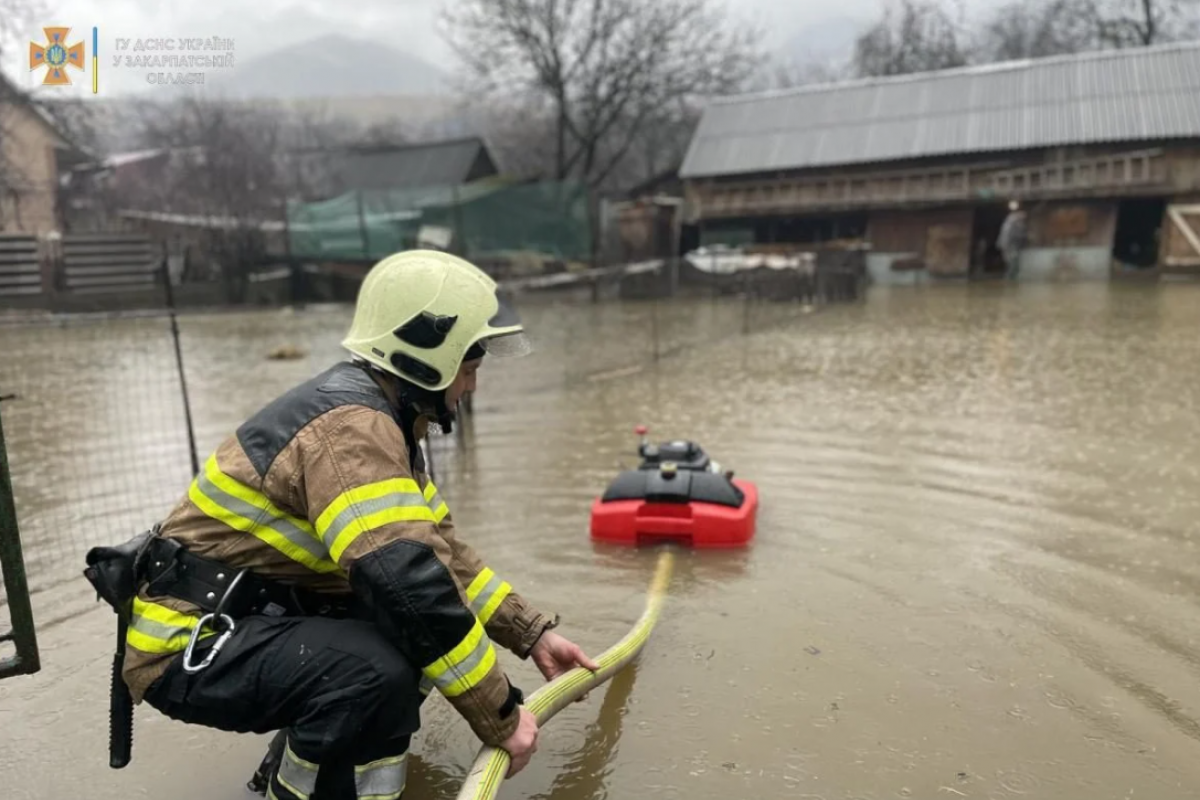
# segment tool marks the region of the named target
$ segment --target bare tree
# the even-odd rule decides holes
[[[1196,33],[1200,5],[1194,0],[1092,0],[1092,17],[1102,44],[1114,48],[1145,46],[1175,40]]]
[[[773,62],[763,78],[764,89],[786,89],[834,82],[850,77],[848,65],[819,60],[800,61],[793,59],[781,59]]]
[[[365,125],[357,138],[362,145],[371,146],[385,146],[406,144],[413,140],[412,133],[404,121],[398,117],[389,117],[389,118],[373,121]]]
[[[555,116],[537,96],[506,98],[503,102],[478,103],[466,102],[458,114],[467,127],[483,136],[501,172],[519,179],[549,179],[555,176]]]
[[[52,89],[36,94],[22,90],[9,82],[0,73],[0,217],[9,209],[19,217],[22,196],[26,194],[56,195],[59,211],[65,208],[64,188],[58,177],[93,157],[97,149],[97,127],[92,105],[76,98],[64,97],[60,90]],[[40,0],[0,0],[0,64],[8,53],[20,52],[23,60],[28,52],[30,31],[47,18],[45,4]],[[54,128],[65,146],[56,147],[54,165],[58,175],[38,175],[29,169],[30,157],[29,140],[22,141],[20,118],[38,115]]]
[[[14,139],[13,133],[16,116],[32,101],[0,73],[0,215],[13,196],[27,189],[28,177],[22,166],[22,158],[13,145]],[[0,0],[0,64],[8,52],[19,49],[25,34],[43,11],[40,0]]]
[[[144,145],[165,150],[169,155],[166,167],[140,202],[158,203],[156,209],[203,219],[207,233],[206,247],[224,279],[230,303],[244,300],[248,270],[265,257],[266,236],[261,223],[282,221],[291,187],[275,155],[284,142],[284,121],[276,110],[189,96],[165,107],[156,104],[153,111],[142,118]]]
[[[968,54],[957,25],[946,9],[933,0],[899,0],[886,8],[881,19],[856,40],[854,58],[855,70],[859,76],[887,76],[946,69],[968,64]]]
[[[1095,21],[1095,0],[1016,0],[996,9],[984,22],[978,34],[974,58],[978,63],[1041,57],[1082,52],[1098,47],[1098,33]]]
[[[800,60],[782,56],[767,61],[756,75],[752,84],[752,89],[763,91],[771,91],[777,89],[796,89],[800,86],[810,86],[820,84],[833,83],[853,77],[853,66],[848,62],[839,62],[832,59],[816,59]]]
[[[1033,58],[1111,48],[1137,47],[1189,38],[1200,34],[1200,0],[1016,0],[997,9],[987,18],[979,32],[973,60],[985,62],[1024,58]]]
[[[712,0],[458,0],[445,11],[449,41],[466,62],[472,87],[489,96],[535,97],[554,121],[553,174],[556,179],[578,179],[593,187],[602,186],[626,158],[655,116],[709,96],[739,89],[752,72],[757,60],[753,30],[732,23]]]
[[[338,170],[340,155],[344,148],[359,141],[361,130],[358,126],[333,113],[325,105],[290,107],[283,105],[276,107],[256,104],[264,124],[272,124],[278,131],[278,148],[275,153],[276,178],[281,191],[288,200],[307,202],[329,198],[345,191]]]
[[[700,119],[700,111],[690,106],[676,109],[666,109],[653,116],[631,152],[628,175],[623,177],[622,184],[649,180],[680,166]]]
[[[892,75],[957,67],[972,63],[982,63],[1076,53],[1100,49],[1144,46],[1200,35],[1200,0],[1013,0],[991,12],[972,36],[964,33],[947,8],[938,4],[938,0],[897,0],[897,4],[887,8],[879,21],[856,41],[855,68],[861,76]]]
[[[0,0],[0,51],[6,51],[22,43],[26,34],[36,21],[44,16],[45,6],[41,0]]]

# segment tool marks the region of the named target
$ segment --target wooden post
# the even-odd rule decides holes
[[[657,296],[653,301],[651,324],[652,328],[653,356],[653,361],[658,362],[660,358],[660,350],[659,333],[658,314],[659,302]]]
[[[290,238],[291,234],[289,208],[290,200],[285,198],[283,204],[283,246],[285,258],[291,261],[293,253]]]
[[[43,296],[46,300],[52,303],[56,296],[65,286],[65,272],[62,255],[61,238],[55,238],[51,236],[43,236],[36,239],[37,252],[41,278],[41,288]]]

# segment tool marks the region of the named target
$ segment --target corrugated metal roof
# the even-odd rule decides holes
[[[485,175],[472,175],[472,169],[481,154],[487,155],[491,168],[483,171],[491,175],[495,171],[483,141],[477,137],[448,141],[358,150],[343,154],[338,172],[348,189],[373,190],[461,184]]]
[[[1192,43],[1013,62],[881,79],[870,79],[720,99],[706,108],[679,173],[683,179],[875,162],[964,153],[1118,141],[1146,141],[1200,136],[1200,41]]]

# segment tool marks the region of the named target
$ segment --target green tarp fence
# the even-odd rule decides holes
[[[416,247],[422,236],[436,236],[439,230],[453,233],[448,249],[470,256],[519,251],[534,252],[565,260],[584,260],[590,257],[592,241],[588,210],[588,193],[584,185],[567,182],[514,184],[487,178],[470,184],[402,189],[352,191],[335,198],[313,203],[288,203],[288,236],[292,255],[304,258],[376,259],[396,251]]]

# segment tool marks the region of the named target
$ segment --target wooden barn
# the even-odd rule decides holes
[[[701,244],[803,246],[829,242],[858,243],[866,248],[868,271],[877,282],[909,281],[920,275],[976,279],[1002,276],[1005,267],[995,242],[1013,203],[1026,213],[1028,232],[1021,262],[1021,280],[1104,279],[1123,274],[1200,273],[1200,42],[1181,44],[1004,63],[904,76],[861,80],[734,97],[715,102],[706,109],[681,168],[687,220],[701,228]]]

